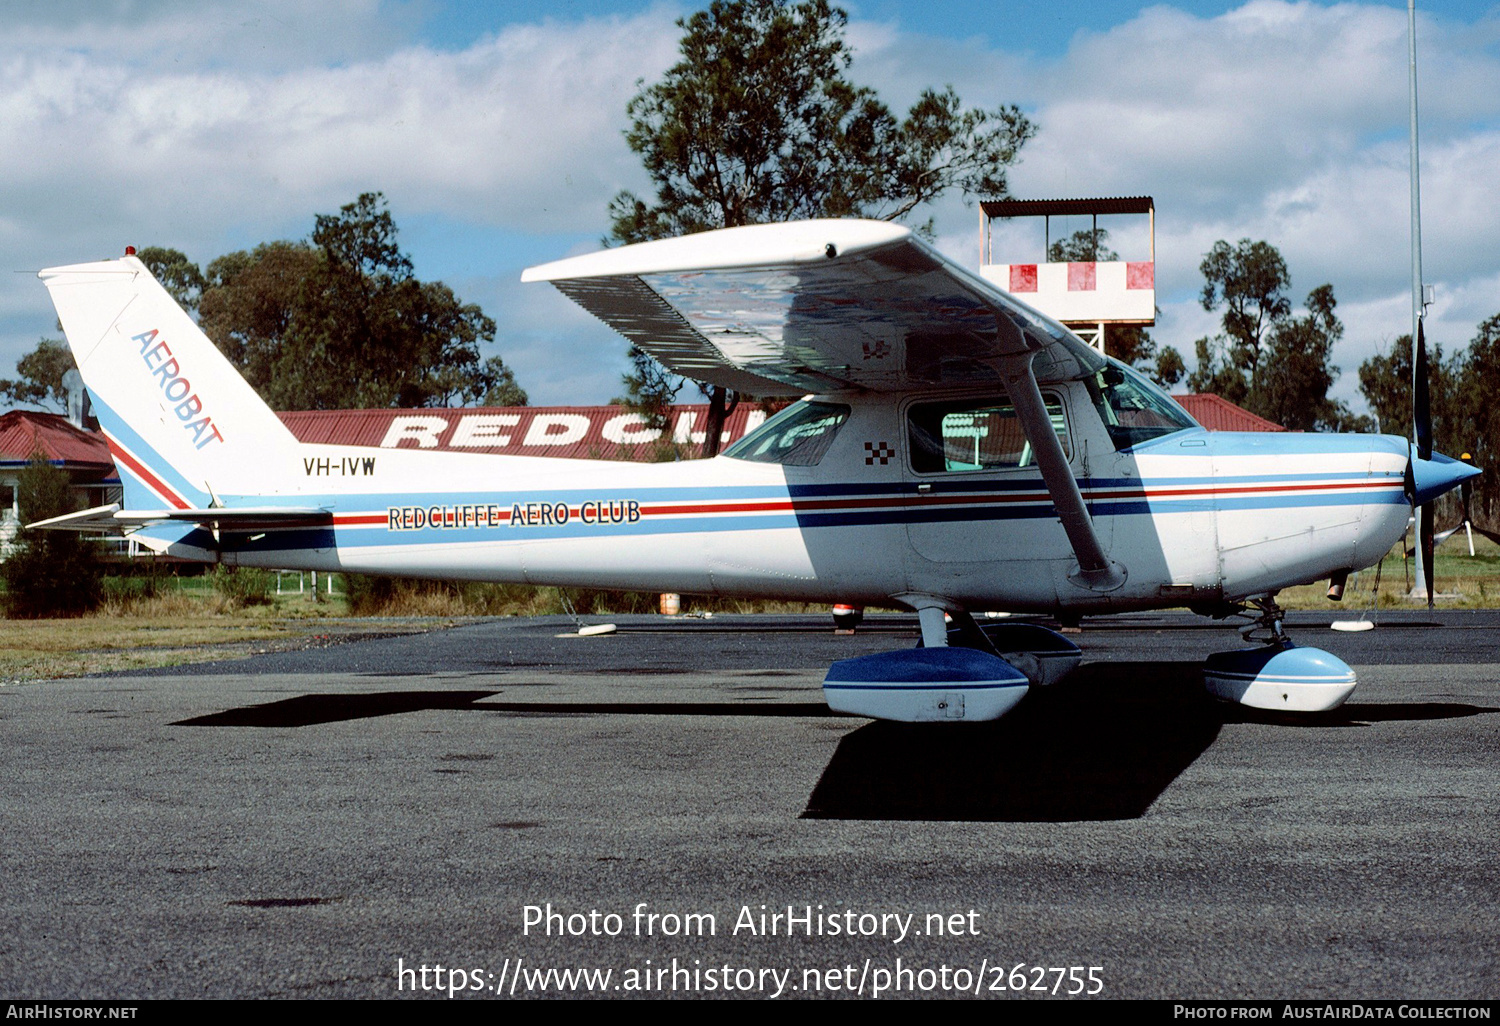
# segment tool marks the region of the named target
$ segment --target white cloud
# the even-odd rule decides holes
[[[1158,287],[1165,302],[1155,337],[1182,349],[1191,363],[1191,341],[1217,327],[1192,297],[1201,284],[1199,261],[1217,239],[1262,238],[1281,248],[1292,275],[1294,301],[1325,280],[1334,283],[1347,332],[1334,357],[1344,372],[1333,392],[1358,406],[1357,365],[1410,327],[1406,20],[1401,10],[1342,3],[1331,7],[1257,0],[1219,17],[1204,20],[1166,7],[1149,9],[1115,30],[1078,35],[1065,58],[1045,70],[1035,114],[1043,129],[1012,177],[1016,193],[1025,196],[1151,194],[1156,198]],[[1444,293],[1467,297],[1451,315],[1434,310],[1428,327],[1468,340],[1478,319],[1500,310],[1500,293],[1494,289],[1500,221],[1493,174],[1500,161],[1500,61],[1494,52],[1496,23],[1463,24],[1425,17],[1420,22],[1424,276]]]
[[[620,336],[546,283],[521,284],[518,268],[512,273],[470,279],[455,283],[466,301],[479,303],[498,325],[494,352],[503,357],[529,395],[531,405],[601,404],[622,393],[621,376],[628,371],[627,344]]]
[[[602,205],[621,184],[640,182],[640,173],[620,137],[624,104],[639,77],[657,74],[670,60],[675,42],[669,17],[652,13],[626,20],[606,19],[574,25],[518,26],[458,54],[411,48],[347,66],[311,66],[274,74],[251,69],[137,69],[76,54],[50,59],[25,54],[0,64],[0,175],[31,202],[13,205],[8,217],[34,230],[94,222],[103,206],[117,209],[116,220],[179,225],[200,236],[222,232],[226,217],[256,223],[278,215],[301,215],[366,188],[380,188],[407,210],[439,210],[519,230],[573,230],[600,222]]]
[[[45,58],[64,53],[84,54],[102,63],[124,63],[143,70],[243,67],[273,73],[315,63],[344,63],[388,52],[418,25],[423,5],[405,0],[258,0],[253,5],[233,0],[50,0],[46,3],[9,0],[4,8],[7,52],[36,54]]]
[[[675,58],[677,8],[657,7],[632,16],[516,24],[454,53],[409,44],[421,7],[365,0],[304,4],[183,3],[13,5],[0,47],[0,243],[13,270],[118,254],[125,243],[175,245],[201,261],[267,239],[305,235],[314,212],[330,212],[366,189],[385,191],[397,220],[463,225],[463,248],[485,233],[527,241],[524,256],[485,251],[483,265],[444,274],[466,300],[481,302],[500,325],[500,350],[539,399],[601,401],[616,392],[624,345],[549,290],[519,287],[519,263],[562,256],[605,229],[606,202],[619,188],[645,189],[645,176],[619,134],[638,78],[653,79]],[[1201,258],[1216,239],[1266,238],[1287,256],[1296,300],[1322,281],[1334,283],[1349,334],[1338,355],[1347,388],[1361,359],[1410,320],[1391,316],[1407,294],[1406,45],[1404,12],[1384,5],[1254,2],[1205,19],[1158,5],[1107,31],[1079,30],[1063,57],[1038,58],[1019,40],[947,39],[915,34],[892,22],[853,22],[854,79],[873,85],[898,113],[926,86],[953,85],[971,106],[1022,102],[1042,128],[1011,175],[1019,196],[1152,194],[1156,199],[1160,340],[1186,350],[1214,321],[1196,305]],[[1425,14],[1421,22],[1424,255],[1428,278],[1452,303],[1433,319],[1466,342],[1478,320],[1500,310],[1496,281],[1500,209],[1492,182],[1500,160],[1500,19],[1468,24]],[[53,324],[43,289],[25,274],[0,277],[0,375]],[[939,248],[969,265],[978,261],[978,213],[952,196],[932,207]],[[998,229],[995,258],[1019,245],[1034,259],[1041,233],[1019,223]],[[1116,248],[1131,256],[1145,245],[1138,226],[1107,220]]]
[[[23,269],[116,255],[126,243],[174,245],[204,263],[225,251],[272,238],[305,235],[315,212],[330,212],[366,189],[385,191],[396,217],[430,213],[516,232],[598,231],[610,196],[623,187],[642,188],[645,178],[621,138],[624,106],[640,78],[657,76],[674,57],[677,34],[670,10],[656,9],[628,18],[516,25],[457,54],[409,46],[346,64],[325,63],[319,54],[284,68],[247,62],[160,62],[141,59],[152,47],[213,50],[229,8],[210,8],[200,15],[160,16],[117,39],[96,21],[27,24],[0,49],[0,178],[8,183],[0,213],[0,242]],[[0,282],[0,312],[35,311],[38,334],[53,323],[44,294],[33,279]],[[289,6],[285,35],[316,34],[331,28]],[[0,366],[8,368],[36,337],[21,327],[0,351]],[[76,34],[83,42],[65,49],[47,42]],[[348,3],[343,14],[368,15],[371,4]]]
[[[1016,45],[1006,53],[976,41],[914,36],[888,24],[852,25],[856,78],[876,83],[895,108],[910,100],[922,86],[952,82],[971,106],[1020,101],[1041,128],[1011,173],[1012,193],[1027,198],[1148,194],[1155,196],[1159,342],[1176,345],[1192,363],[1192,341],[1218,330],[1217,317],[1199,305],[1200,261],[1217,239],[1262,238],[1281,248],[1291,270],[1294,302],[1325,281],[1334,283],[1347,330],[1334,358],[1345,370],[1334,392],[1358,405],[1357,368],[1381,343],[1410,330],[1406,17],[1394,6],[1254,1],[1222,15],[1205,19],[1167,6],[1151,7],[1108,31],[1080,30],[1061,59],[1039,60]],[[1500,310],[1500,292],[1486,286],[1496,274],[1500,217],[1493,177],[1500,164],[1500,24],[1491,19],[1469,24],[1425,14],[1419,20],[1425,277],[1444,294],[1467,297],[1450,315],[1433,310],[1428,326],[1468,339],[1477,321]],[[978,260],[976,214],[947,200],[935,207],[940,249],[965,263]],[[1041,224],[995,224],[994,259],[1037,259],[1043,246]],[[1147,249],[1138,218],[1105,218],[1113,246],[1128,257]],[[1053,219],[1053,237],[1086,225]]]

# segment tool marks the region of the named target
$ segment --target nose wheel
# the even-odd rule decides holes
[[[1260,610],[1259,614],[1248,626],[1241,628],[1242,637],[1247,643],[1258,642],[1265,644],[1290,644],[1284,628],[1285,611],[1276,602],[1273,594],[1250,599],[1251,604]]]
[[[1337,657],[1321,649],[1296,646],[1287,636],[1284,625],[1285,612],[1270,594],[1249,600],[1261,612],[1257,618],[1240,632],[1247,643],[1259,642],[1258,647],[1215,653],[1204,662],[1205,688],[1217,698],[1252,708],[1291,712],[1324,712],[1339,707],[1353,691],[1357,682],[1353,669]]]

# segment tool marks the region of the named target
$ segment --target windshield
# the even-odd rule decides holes
[[[726,450],[723,455],[741,460],[796,466],[815,466],[821,460],[851,412],[847,405],[803,400],[789,406]]]
[[[1108,358],[1108,365],[1084,381],[1091,398],[1104,423],[1117,450],[1124,449],[1147,440],[1196,426],[1191,417],[1161,389],[1136,371],[1112,358]]]

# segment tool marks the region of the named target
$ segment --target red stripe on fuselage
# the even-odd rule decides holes
[[[1211,495],[1216,496],[1249,493],[1273,493],[1359,489],[1365,490],[1400,487],[1400,481],[1374,481],[1315,484],[1237,486],[1225,485],[1196,488],[1145,490],[1138,489],[1125,491],[1089,491],[1085,494],[1089,499],[1112,498],[1169,498],[1177,496]]]
[[[670,504],[641,504],[641,516],[668,516],[775,512],[790,513],[848,509],[898,508],[943,505],[1006,505],[1050,501],[1050,495],[1044,490],[1003,494],[983,493],[948,495],[914,494],[869,498],[798,500],[764,500],[716,503]],[[1223,486],[1114,490],[1085,490],[1084,495],[1088,501],[1111,499],[1166,499],[1189,497],[1354,490],[1392,489],[1400,487],[1400,482],[1387,480],[1303,485],[1279,485]],[[332,519],[336,526],[380,526],[389,523],[386,514],[341,514]],[[569,506],[570,519],[581,519],[581,506]],[[501,510],[495,521],[510,520],[509,511]]]

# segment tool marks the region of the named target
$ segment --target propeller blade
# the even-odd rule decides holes
[[[1414,384],[1413,411],[1418,457],[1424,460],[1431,460],[1433,451],[1428,368],[1422,317],[1418,322],[1414,359]]]
[[[1429,609],[1434,607],[1434,537],[1435,515],[1433,506],[1429,504],[1420,508],[1419,525],[1418,529],[1423,558],[1424,581]]]
[[[1437,531],[1433,537],[1433,541],[1434,549],[1442,545],[1457,533],[1465,528],[1465,524],[1461,523],[1441,531]],[[1405,550],[1405,557],[1409,558],[1414,554],[1414,550]]]

